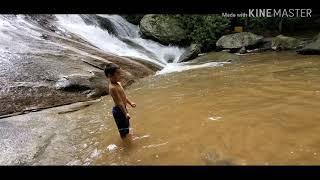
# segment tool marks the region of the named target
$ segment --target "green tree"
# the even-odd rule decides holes
[[[267,31],[271,31],[275,32],[280,33],[292,32],[300,28],[301,24],[308,25],[309,21],[305,19],[297,17],[287,18],[289,17],[252,17],[248,18],[242,17],[244,18],[239,18],[237,23],[240,25],[245,26],[246,31],[252,31],[252,32],[261,34]]]
[[[176,15],[176,18],[179,18],[184,24],[190,33],[189,32],[188,39],[193,43],[197,43],[202,45],[203,51],[207,51],[212,50],[215,46],[216,41],[224,34],[228,31],[230,26],[230,22],[228,18],[223,17],[219,15]]]

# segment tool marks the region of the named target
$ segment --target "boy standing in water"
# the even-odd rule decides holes
[[[136,107],[136,104],[128,99],[120,82],[121,78],[121,68],[117,65],[113,63],[107,65],[104,71],[108,79],[109,77],[109,93],[112,97],[115,104],[115,105],[112,110],[113,116],[117,125],[121,138],[124,139],[129,133],[129,128],[130,124],[129,122],[130,116],[126,107],[127,103],[128,104],[133,107]]]

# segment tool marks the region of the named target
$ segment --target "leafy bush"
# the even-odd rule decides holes
[[[212,50],[215,46],[216,41],[224,34],[227,32],[230,25],[230,22],[228,18],[217,15],[176,15],[176,18],[179,18],[183,23],[189,32],[188,39],[193,43],[197,43],[202,44],[202,49],[203,51],[207,51]]]

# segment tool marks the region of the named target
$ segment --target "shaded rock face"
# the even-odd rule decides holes
[[[120,39],[124,42],[127,43],[128,46],[133,49],[137,49],[138,50],[146,55],[147,55],[153,59],[157,59],[156,55],[152,52],[140,45],[128,38],[124,38],[120,37],[118,38]]]
[[[273,38],[264,38],[261,43],[261,46],[258,47],[262,50],[271,50],[272,48],[272,42]]]
[[[172,63],[174,61],[175,57],[174,55],[170,54],[166,54],[165,53],[164,58],[168,63]]]
[[[240,54],[245,54],[246,52],[246,48],[244,47],[242,47],[239,51]]]
[[[268,51],[272,51],[271,43],[272,39],[273,38],[264,38],[261,43],[258,43],[255,47],[250,49],[249,48],[247,49],[243,49],[246,50],[242,52],[249,53],[256,53]],[[240,51],[239,49],[239,53],[241,53]]]
[[[281,35],[278,35],[278,36],[272,39],[271,46],[273,50],[288,50],[295,49],[301,46],[301,41],[295,38]]]
[[[139,25],[142,18],[143,18],[144,14],[122,14],[124,15],[120,15],[127,20],[129,22],[136,25]]]
[[[53,32],[59,31],[58,30],[55,26],[50,23],[52,21],[56,20],[56,19],[54,15],[45,15],[33,14],[29,14],[31,15],[27,15],[25,18],[31,21],[33,21],[43,27]]]
[[[236,33],[222,36],[216,43],[216,45],[218,48],[229,49],[240,49],[243,47],[252,47],[256,45],[262,41],[263,37],[249,32],[243,32],[239,33]]]
[[[319,55],[320,53],[320,32],[313,40],[313,41],[297,51],[299,54],[303,54],[308,55],[306,54],[315,55]]]
[[[88,76],[78,75],[71,75],[60,78],[55,84],[55,86],[57,90],[61,90],[69,92],[77,92],[87,94],[87,97],[97,97],[108,94],[107,89],[108,91],[108,81],[103,72],[92,72],[92,75]]]
[[[198,57],[188,62],[188,63],[193,64],[201,64],[211,62],[236,62],[240,60],[240,56],[227,52],[221,51],[219,52],[210,52],[201,56]]]
[[[201,45],[199,44],[191,44],[181,56],[178,61],[179,62],[185,62],[193,59],[197,57],[199,56],[197,55],[201,53]]]
[[[106,18],[101,17],[97,15],[89,14],[91,15],[80,15],[81,17],[84,21],[86,23],[89,25],[95,25],[100,27],[101,28],[106,30],[110,33],[114,35],[118,36],[118,34],[115,27],[113,25],[111,21]]]
[[[151,62],[143,60],[143,59],[136,58],[130,57],[126,57],[129,59],[135,62],[138,62],[148,68],[149,70],[149,72],[142,72],[142,74],[136,76],[138,77],[142,77],[147,76],[143,74],[145,73],[149,74],[154,74],[152,73],[160,70],[164,67],[162,67],[160,66]],[[150,72],[151,69],[152,72]]]
[[[140,27],[141,31],[145,37],[149,38],[164,44],[183,44],[186,42],[188,33],[183,24],[177,19],[171,16],[165,15],[146,15],[141,19],[140,23]]]
[[[76,35],[67,31],[62,32],[56,25],[54,19],[49,19],[44,23],[45,17],[40,16],[4,16],[0,15],[0,20],[5,26],[0,26],[0,115],[34,110],[67,104],[92,99],[108,93],[108,82],[103,71],[105,66],[112,62],[118,64],[123,70],[123,83],[125,87],[131,84],[135,79],[154,74],[157,67],[154,67],[150,64],[146,65],[128,58],[118,56],[106,53],[87,42]]]

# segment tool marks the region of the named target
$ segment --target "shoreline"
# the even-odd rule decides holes
[[[96,101],[106,96],[108,96],[108,94],[106,94],[101,96],[92,98],[87,100],[82,100],[74,102],[72,102],[64,104],[50,106],[44,107],[35,108],[27,109],[22,111],[6,114],[0,115],[0,119],[8,118],[9,117],[27,114],[33,112],[43,111],[44,110],[53,108],[67,106],[79,103],[82,103]],[[237,57],[239,58],[233,60],[229,62],[231,62],[231,64],[235,64],[236,62],[240,61],[244,58],[247,56],[255,55],[273,53],[271,54],[278,53],[287,53],[291,54],[292,53],[296,55],[297,56],[306,56],[299,54],[295,53],[295,50],[288,50],[284,51],[274,51],[254,52],[249,52],[245,54],[233,53],[226,52],[225,55],[232,58],[232,56]],[[212,60],[202,62],[197,59],[209,58],[212,55],[217,55],[221,52],[212,51],[205,54],[206,55],[199,56],[196,58],[189,61],[190,62],[196,62],[196,64],[203,64],[213,62],[221,62],[221,59],[210,59]],[[140,80],[148,77],[151,76],[164,75],[162,74],[156,74],[155,72],[155,74],[143,77],[137,79],[135,80]],[[134,82],[125,87],[126,88],[130,88],[135,82],[134,80]],[[223,60],[227,57],[222,57]],[[171,72],[174,73],[180,73],[178,72]],[[227,65],[226,63],[224,66]]]

